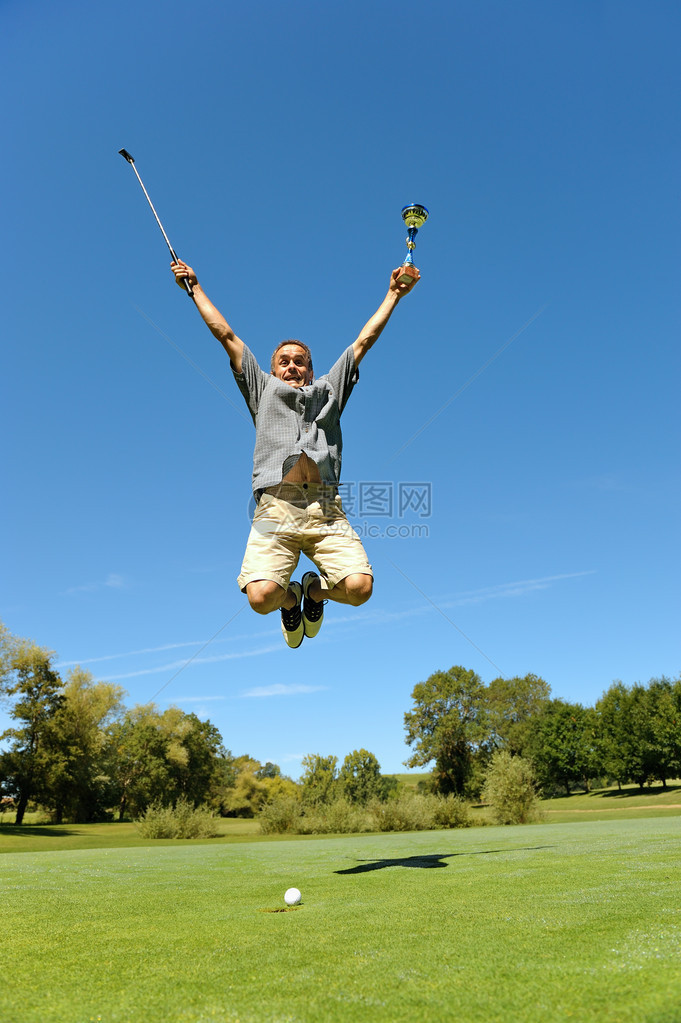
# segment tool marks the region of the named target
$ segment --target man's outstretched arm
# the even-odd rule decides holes
[[[410,292],[420,278],[420,274],[409,283],[404,284],[398,283],[398,278],[402,272],[402,268],[398,268],[392,271],[388,292],[378,309],[365,325],[353,345],[355,364],[358,366],[364,356],[377,340],[392,314],[400,299]]]
[[[188,279],[193,288],[193,298],[201,316],[213,334],[220,342],[229,356],[232,366],[237,373],[241,373],[242,367],[243,342],[234,332],[220,312],[213,304],[202,289],[192,268],[179,259],[177,263],[170,263],[178,285],[183,288],[182,279]]]

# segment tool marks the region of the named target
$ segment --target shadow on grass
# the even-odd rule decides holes
[[[486,855],[512,851],[533,851],[543,849],[553,848],[553,846],[538,846],[512,850],[504,849],[481,850],[476,852],[460,852],[445,854],[416,855],[409,857],[389,859],[363,860],[355,867],[334,871],[334,873],[342,875],[349,874],[356,874],[373,871],[395,866],[411,868],[427,869],[447,867],[446,859],[461,856]]]
[[[661,784],[652,786],[628,786],[620,790],[616,789],[596,790],[587,794],[591,797],[596,797],[608,799],[614,798],[625,801],[631,797],[649,796],[652,797],[660,796],[664,794],[678,792],[681,788],[681,784],[677,783],[672,784],[668,783],[665,788]]]
[[[0,824],[0,834],[7,836],[40,837],[45,837],[60,838],[64,836],[80,834],[79,832],[69,830],[60,826],[58,831],[55,826],[28,825]]]

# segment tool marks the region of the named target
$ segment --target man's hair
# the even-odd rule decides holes
[[[276,347],[272,355],[271,362],[271,374],[275,376],[276,357],[279,350],[283,347],[289,345],[295,345],[301,348],[304,352],[306,357],[307,367],[311,375],[313,374],[313,369],[311,353],[309,347],[298,339],[288,339],[280,342]]]

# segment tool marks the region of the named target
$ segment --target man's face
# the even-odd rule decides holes
[[[297,388],[303,387],[312,381],[312,374],[308,366],[306,352],[296,344],[285,345],[276,352],[274,375],[291,386]]]

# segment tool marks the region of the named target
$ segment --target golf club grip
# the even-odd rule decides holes
[[[187,278],[183,278],[182,283],[189,297],[193,299],[193,288],[191,284]],[[169,250],[173,259],[174,263],[179,264],[179,260],[175,251],[172,247],[169,242],[167,242]]]

